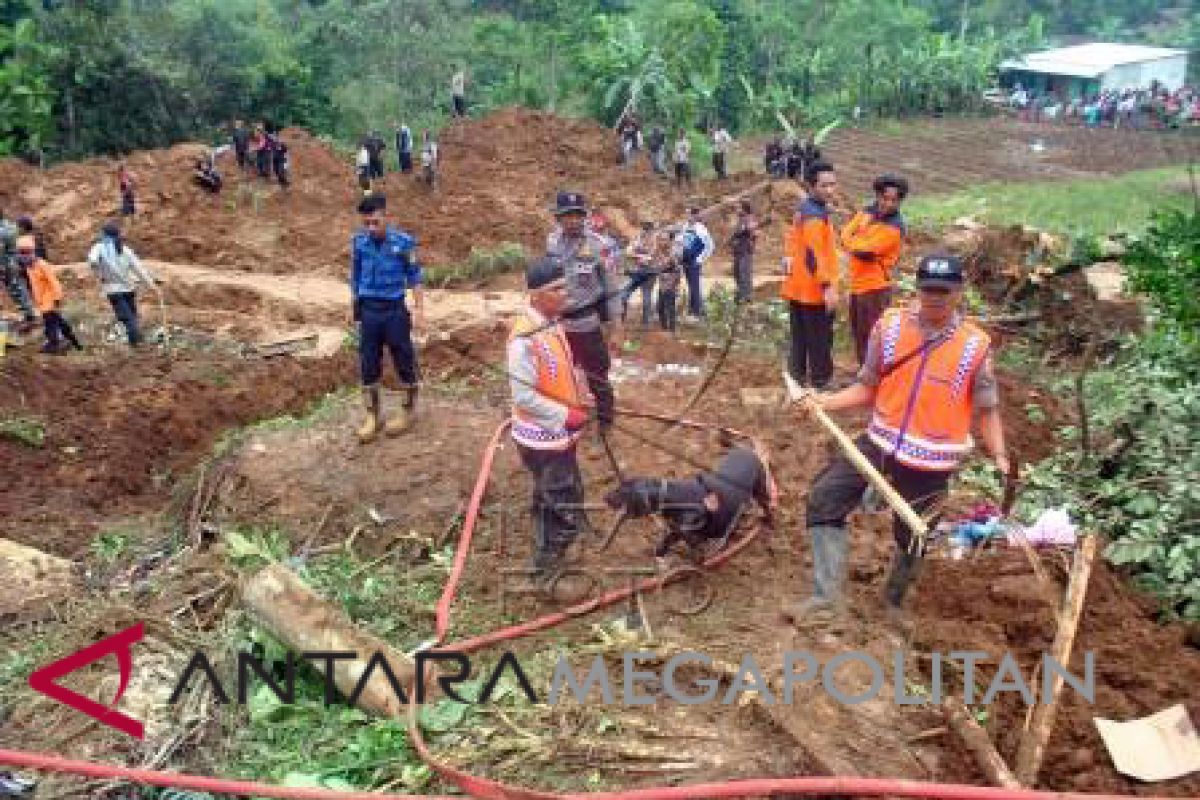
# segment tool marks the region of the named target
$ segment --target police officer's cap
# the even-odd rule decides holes
[[[569,191],[561,191],[557,193],[555,206],[552,211],[555,216],[559,216],[565,214],[575,212],[587,214],[587,204],[585,196],[581,193]]]
[[[526,288],[531,291],[540,289],[564,277],[565,273],[560,260],[549,256],[544,256],[529,262],[526,271]]]
[[[918,287],[927,286],[944,286],[955,288],[962,285],[964,278],[963,263],[961,259],[956,256],[945,254],[930,254],[921,259],[918,266],[916,280]]]
[[[370,214],[385,210],[387,206],[386,196],[378,193],[371,193],[364,197],[358,205],[358,213],[363,214]]]

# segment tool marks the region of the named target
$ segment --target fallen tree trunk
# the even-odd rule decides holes
[[[1022,785],[1013,774],[1003,759],[995,749],[986,731],[976,722],[963,704],[953,697],[949,697],[943,702],[942,711],[950,726],[971,752],[980,768],[994,785],[1003,788],[1019,789]]]
[[[243,600],[253,616],[296,653],[354,653],[356,657],[332,660],[321,658],[312,661],[323,675],[332,664],[333,681],[339,691],[363,710],[389,717],[400,717],[406,713],[406,695],[414,690],[417,673],[414,661],[378,638],[359,629],[338,609],[316,594],[293,573],[279,564],[272,564],[251,577],[242,588]],[[431,667],[425,667],[426,698],[434,671]],[[379,660],[385,660],[399,688],[394,687]],[[376,661],[364,685],[359,687],[372,661]]]
[[[704,218],[713,214],[722,209],[741,202],[742,200],[752,196],[764,190],[770,190],[773,183],[771,180],[766,180],[736,194],[728,196],[700,211],[699,217]]]
[[[1051,655],[1055,663],[1068,665],[1081,616],[1088,583],[1097,550],[1097,535],[1086,535],[1075,556],[1069,584],[1058,618],[1057,632]],[[1016,775],[1023,785],[1032,786],[1036,780],[1053,727],[1064,680],[1062,673],[1055,670],[1048,682],[1048,693],[1052,698],[1041,697],[1043,702],[1036,707],[1029,729],[1025,731],[1020,742],[1016,759]]]

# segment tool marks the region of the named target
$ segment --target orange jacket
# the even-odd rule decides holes
[[[544,320],[528,313],[515,319],[508,342],[510,382],[513,393],[512,436],[520,444],[534,449],[563,450],[579,438],[581,433],[568,431],[564,425],[569,410],[582,408],[582,397],[569,344],[560,324],[547,325]]]
[[[55,310],[56,306],[63,298],[63,288],[53,272],[51,265],[43,259],[36,259],[27,271],[30,283],[34,304],[40,313],[44,314]]]
[[[931,471],[953,471],[972,447],[972,389],[976,371],[982,367],[990,349],[990,339],[984,331],[969,322],[960,322],[945,340],[922,350],[923,339],[916,313],[906,309],[889,309],[877,323],[881,350],[880,381],[876,391],[874,412],[867,434],[886,454],[894,454],[897,461],[915,469]]]
[[[843,229],[841,239],[843,247],[849,255],[850,279],[850,292],[855,295],[887,288],[892,285],[891,270],[899,259],[904,242],[906,231],[903,219],[898,212],[883,218],[873,205],[858,213]]]
[[[826,205],[812,198],[807,198],[801,205],[785,237],[785,255],[791,259],[791,269],[781,285],[781,297],[786,300],[807,305],[824,305],[824,286],[838,284],[839,270],[836,236]]]

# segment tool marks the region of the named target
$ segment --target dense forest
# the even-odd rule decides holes
[[[215,134],[218,126],[237,116],[306,127],[339,140],[402,118],[414,126],[438,125],[448,106],[450,76],[459,65],[466,69],[472,113],[507,104],[520,104],[612,121],[633,95],[643,116],[672,124],[699,125],[719,119],[734,132],[775,128],[780,112],[807,127],[822,124],[858,108],[864,116],[967,110],[979,104],[1001,58],[1076,35],[1200,48],[1200,13],[1188,7],[1167,10],[1152,0],[521,0],[0,0],[0,153],[41,153],[49,160],[125,151]]]

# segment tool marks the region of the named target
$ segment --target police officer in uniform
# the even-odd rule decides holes
[[[606,434],[614,419],[614,393],[608,375],[611,366],[610,351],[618,352],[623,340],[620,251],[611,242],[587,228],[588,209],[585,197],[577,192],[558,192],[553,213],[559,223],[547,239],[547,256],[562,262],[566,281],[567,305],[561,320],[575,362],[584,373],[595,402],[600,435]]]
[[[419,329],[424,327],[422,271],[415,257],[416,240],[407,233],[389,226],[386,214],[386,197],[374,193],[364,198],[358,208],[364,226],[352,240],[352,259],[350,281],[355,321],[359,323],[360,343],[360,364],[366,419],[358,431],[359,440],[364,444],[374,440],[381,428],[391,437],[411,428],[418,388],[418,365],[411,335],[413,324]],[[406,399],[398,415],[383,423],[379,383],[382,370],[382,356],[385,345],[390,352]],[[405,302],[405,295],[410,289],[415,300],[412,317]]]

